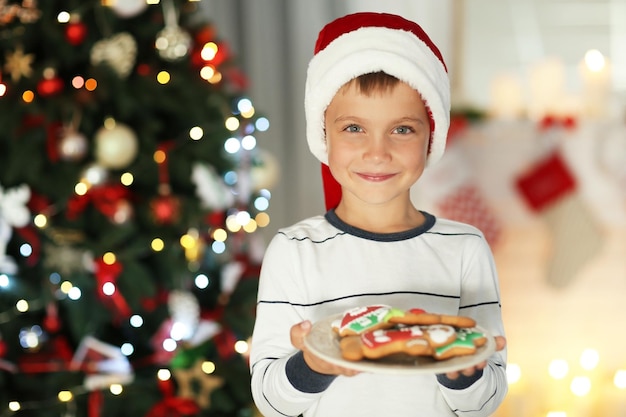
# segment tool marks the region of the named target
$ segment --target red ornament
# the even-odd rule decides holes
[[[53,96],[59,93],[63,90],[64,85],[62,79],[56,76],[42,79],[37,85],[37,91],[41,97],[48,97]]]
[[[180,210],[180,200],[170,194],[163,194],[153,199],[151,203],[152,214],[156,223],[164,225],[172,224],[178,221]]]
[[[204,45],[204,44],[215,40],[216,32],[214,26],[208,25],[196,32],[194,36],[196,44]]]
[[[6,354],[8,349],[7,348],[6,342],[5,342],[2,340],[0,340],[0,358],[4,357]]]
[[[66,26],[65,37],[70,45],[77,46],[83,43],[86,38],[87,34],[87,26],[83,22],[79,21],[71,22]]]

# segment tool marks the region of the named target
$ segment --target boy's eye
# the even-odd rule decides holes
[[[395,129],[396,133],[403,134],[407,134],[413,132],[413,129],[407,126],[400,126]]]
[[[357,125],[348,125],[344,130],[348,132],[355,132],[353,133],[360,132],[362,129]]]

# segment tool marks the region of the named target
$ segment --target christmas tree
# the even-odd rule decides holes
[[[256,135],[268,129],[268,120],[258,115],[245,93],[248,84],[231,53],[195,2],[184,0],[0,0],[0,416],[230,416],[252,416],[246,344],[252,330],[259,262],[264,246],[255,230],[268,224],[269,191],[276,172],[267,154],[256,147]]]

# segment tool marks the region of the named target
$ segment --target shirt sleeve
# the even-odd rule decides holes
[[[482,234],[480,239],[475,239],[473,244],[467,246],[462,258],[463,268],[461,299],[459,314],[473,317],[479,325],[489,332],[491,336],[505,336],[504,325],[502,319],[500,293],[498,279],[492,253]],[[482,372],[475,375],[477,379],[473,382],[456,384],[443,376],[438,377],[441,392],[451,409],[459,416],[478,417],[491,415],[496,410],[503,400],[508,390],[508,385],[506,375],[506,359],[507,353],[506,349],[496,352],[487,359],[487,366]]]
[[[297,258],[293,253],[294,249],[286,236],[278,234],[267,247],[260,276],[255,325],[252,338],[250,359],[251,373],[251,390],[256,405],[265,417],[282,416],[298,416],[316,402],[324,391],[332,381],[333,377],[316,373],[308,367],[299,353],[292,345],[290,339],[290,328],[303,320],[301,308],[292,300],[306,300],[305,296],[302,292],[304,287],[299,284],[298,268],[295,264]]]

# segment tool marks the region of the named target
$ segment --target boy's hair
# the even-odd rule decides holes
[[[447,69],[440,51],[419,25],[400,16],[384,13],[361,12],[344,16],[329,23],[320,31],[315,47],[315,54],[309,64],[305,89],[306,136],[311,151],[323,164],[324,183],[327,208],[335,207],[339,202],[340,188],[328,170],[328,158],[324,130],[324,118],[325,110],[341,87],[352,79],[358,78],[359,87],[364,92],[384,86],[389,82],[386,75],[376,74],[382,72],[406,83],[420,93],[428,111],[431,127],[431,143],[426,163],[428,167],[443,155],[450,119],[450,90]]]
[[[341,88],[344,88],[348,85],[353,84],[357,86],[359,92],[367,96],[371,95],[372,93],[389,91],[401,81],[394,76],[381,71],[370,73],[360,75],[350,81]]]

